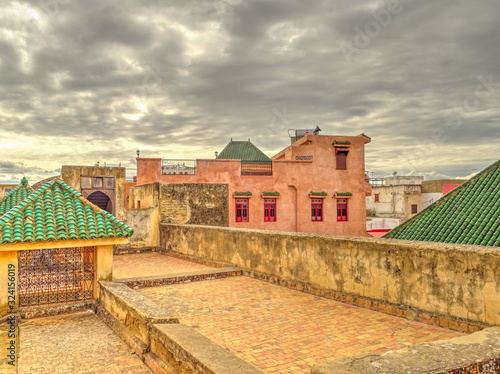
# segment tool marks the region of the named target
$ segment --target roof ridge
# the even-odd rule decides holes
[[[45,185],[38,189],[39,190],[34,190],[31,194],[27,196],[27,198],[20,203],[15,206],[7,212],[1,217],[0,218],[0,229],[2,229],[5,224],[13,217],[6,217],[9,215],[13,216],[13,215],[17,214],[23,210],[27,205],[27,203],[32,201],[34,200],[45,191],[48,187],[45,187],[48,185]],[[53,183],[54,182],[50,182],[46,184]],[[8,218],[7,220],[4,218]]]

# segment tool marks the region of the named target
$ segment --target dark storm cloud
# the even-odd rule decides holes
[[[363,132],[374,138],[366,153],[367,168],[380,176],[394,172],[444,176],[465,176],[478,171],[500,157],[498,134],[500,75],[497,23],[500,16],[500,5],[497,0],[345,1],[304,0],[112,1],[41,0],[37,1],[11,1],[0,4],[0,126],[4,135],[0,157],[43,170],[70,163],[121,162],[132,167],[136,149],[141,148],[143,157],[213,157],[230,139],[251,139],[271,156],[289,143],[286,129],[320,126],[326,134],[356,135]]]

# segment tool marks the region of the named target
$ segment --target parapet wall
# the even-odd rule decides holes
[[[417,320],[463,331],[474,331],[483,327],[500,324],[500,249],[487,247],[416,242],[382,239],[347,237],[187,225],[160,224],[160,246],[170,251],[215,261],[228,262],[256,274],[260,278],[325,296]],[[471,324],[477,328],[471,329]]]

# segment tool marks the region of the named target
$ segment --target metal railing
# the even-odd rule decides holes
[[[178,160],[170,159],[162,159],[162,175],[196,175],[196,160],[190,160],[176,159]]]
[[[273,165],[272,161],[245,161],[241,160],[241,175],[260,176],[273,176]]]

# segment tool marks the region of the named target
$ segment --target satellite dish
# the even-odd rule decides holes
[[[395,171],[394,173],[393,173],[394,178],[395,177],[399,174]]]
[[[318,135],[320,131],[323,131],[318,127],[320,126],[316,126],[315,130],[313,132],[314,135]]]

